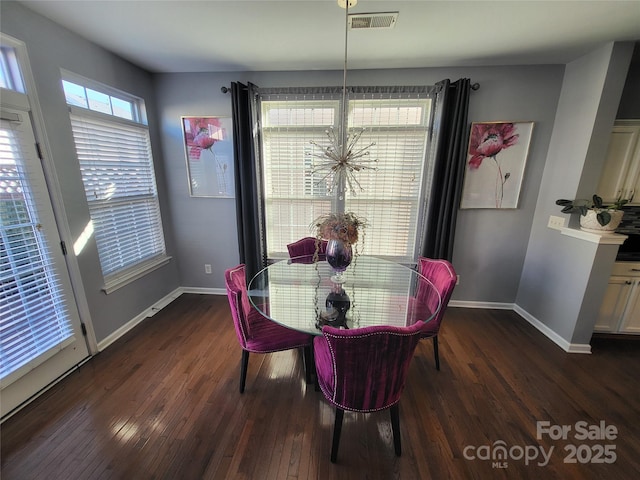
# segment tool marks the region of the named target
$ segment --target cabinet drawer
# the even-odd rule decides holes
[[[627,276],[640,277],[640,262],[615,262],[611,275],[614,276]]]

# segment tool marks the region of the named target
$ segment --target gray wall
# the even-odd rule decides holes
[[[564,66],[544,66],[348,71],[348,84],[369,85],[431,85],[445,78],[468,77],[482,86],[471,94],[469,121],[532,120],[535,125],[523,183],[519,209],[513,210],[464,210],[459,212],[458,229],[453,261],[462,280],[454,292],[454,298],[472,301],[513,303],[516,295],[546,156],[562,81]],[[161,74],[156,76],[164,155],[170,201],[176,234],[181,280],[185,286],[223,288],[223,271],[238,262],[235,210],[234,200],[189,197],[180,119],[181,115],[231,115],[230,97],[220,92],[220,86],[229,86],[231,81],[251,82],[261,87],[310,86],[341,85],[342,71],[329,72],[262,72],[227,74],[206,73]],[[204,263],[213,264],[213,275],[204,274]]]
[[[68,222],[71,238],[63,238],[71,246],[89,222],[90,218],[72,136],[68,112],[61,84],[61,68],[109,85],[145,99],[155,161],[158,166],[163,164],[158,131],[158,115],[154,100],[154,85],[150,74],[88,42],[14,2],[0,2],[0,31],[26,43],[45,124],[46,134],[51,150]],[[108,295],[102,293],[103,282],[96,244],[92,237],[77,259],[83,285],[97,341],[101,341],[180,285],[176,260],[150,274]],[[166,180],[163,168],[156,169],[168,254],[175,255],[171,219],[166,201]]]
[[[568,342],[588,344],[617,250],[614,245],[601,246],[572,237],[561,235],[559,231],[546,228],[549,215],[559,215],[559,208],[554,201],[559,198],[589,198],[595,191],[605,156],[611,129],[624,84],[633,44],[609,44],[567,65],[544,173],[539,189],[539,195],[516,304]]]

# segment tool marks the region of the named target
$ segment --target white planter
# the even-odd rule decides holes
[[[611,216],[610,222],[604,226],[599,223],[597,219],[597,210],[588,210],[586,215],[580,215],[580,221],[581,229],[588,232],[597,233],[612,233],[619,225],[622,219],[624,211],[620,210],[608,210]]]

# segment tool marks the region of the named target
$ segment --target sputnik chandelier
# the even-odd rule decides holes
[[[377,171],[377,159],[371,159],[369,149],[376,144],[372,143],[362,147],[355,146],[366,129],[362,128],[356,129],[349,135],[347,131],[348,123],[348,115],[346,103],[347,88],[346,84],[347,68],[347,48],[349,8],[357,5],[357,0],[337,0],[338,5],[345,9],[345,43],[343,76],[342,99],[340,106],[340,123],[338,133],[332,126],[325,131],[329,142],[328,146],[323,146],[314,141],[309,142],[322,151],[318,153],[306,153],[315,158],[311,173],[323,175],[317,183],[318,185],[329,178],[328,190],[331,194],[337,189],[340,200],[344,200],[344,193],[348,191],[355,195],[357,190],[364,191],[355,176],[356,173],[365,170]]]

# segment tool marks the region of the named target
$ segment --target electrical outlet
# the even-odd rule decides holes
[[[565,227],[565,218],[551,215],[549,219],[548,226],[548,228],[556,229],[560,230],[560,229]]]
[[[204,265],[205,269],[205,273],[207,274],[211,274],[212,272],[211,266],[210,264],[206,264]]]
[[[459,285],[460,281],[460,275],[457,275],[456,285]]]

